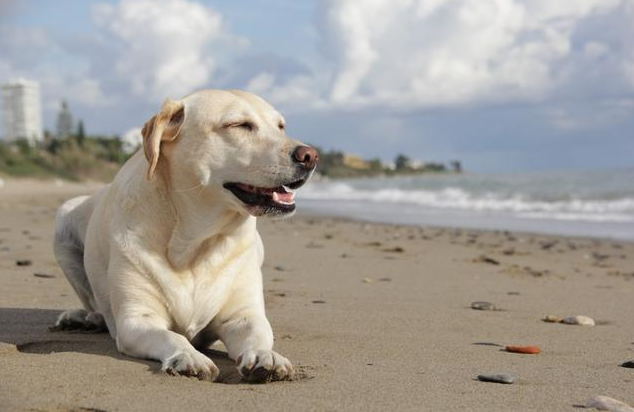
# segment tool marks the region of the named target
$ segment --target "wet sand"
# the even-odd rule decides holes
[[[293,361],[299,376],[292,382],[258,385],[242,383],[220,345],[208,352],[221,370],[221,384],[161,374],[158,363],[119,355],[108,334],[50,332],[48,328],[62,309],[79,308],[79,302],[54,259],[51,244],[55,209],[68,197],[92,192],[97,185],[8,180],[0,191],[0,411],[291,410],[379,410],[573,411],[595,395],[607,395],[634,405],[634,370],[619,365],[634,358],[634,243],[596,239],[567,238],[516,233],[396,226],[302,215],[283,221],[259,220],[266,251],[264,274],[268,316],[276,335],[275,349]],[[585,315],[597,320],[594,327],[542,322],[544,315],[566,316]],[[477,381],[479,374],[511,374],[517,381],[510,385]],[[538,356],[504,352],[505,345],[536,345],[543,351]],[[474,310],[469,307],[473,301],[492,301],[498,310]]]

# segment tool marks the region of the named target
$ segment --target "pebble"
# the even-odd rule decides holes
[[[280,271],[284,271],[285,269],[285,267],[281,265],[278,265],[274,267],[275,270]]]
[[[496,310],[496,308],[494,304],[490,302],[482,301],[476,301],[471,303],[471,308],[475,310]]]
[[[495,265],[500,265],[500,262],[496,260],[485,255],[482,255],[472,260],[475,262],[481,262],[490,264]]]
[[[396,247],[383,249],[384,252],[397,253],[402,253],[405,251],[403,247],[398,246]]]
[[[630,361],[628,361],[621,364],[622,367],[629,368],[634,368],[634,360]]]
[[[559,323],[563,321],[563,318],[556,316],[551,315],[547,315],[542,319],[544,322],[555,323]]]
[[[516,353],[529,354],[540,354],[542,350],[538,347],[534,346],[506,346],[505,350],[508,352]]]
[[[312,303],[317,304],[324,304],[327,302],[323,300],[313,300]]]
[[[591,326],[595,326],[595,322],[592,318],[585,316],[578,315],[580,316],[568,317],[563,319],[562,322],[563,323],[571,325]]]
[[[629,405],[622,402],[613,398],[605,396],[595,396],[588,400],[586,407],[589,408],[594,408],[598,410],[618,412],[634,412],[634,408]]]
[[[54,275],[42,273],[34,273],[33,276],[40,278],[55,278],[56,276]]]
[[[17,260],[16,263],[17,266],[30,266],[32,263],[32,261],[27,259],[23,260]]]
[[[372,283],[373,281],[372,279],[368,278],[364,278],[363,281],[365,283]]]
[[[500,383],[505,384],[510,384],[514,383],[516,379],[512,376],[507,374],[495,374],[493,375],[478,375],[478,380],[486,382]]]

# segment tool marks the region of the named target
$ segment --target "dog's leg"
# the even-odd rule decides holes
[[[70,200],[63,204],[57,214],[54,241],[54,254],[61,268],[86,310],[89,311],[95,310],[95,305],[93,293],[84,268],[84,245],[80,238],[78,231],[83,230],[78,225],[77,220],[81,220],[81,206],[88,200],[88,196],[82,196]]]
[[[55,325],[51,330],[79,330],[95,332],[104,332],[108,330],[103,317],[100,313],[95,312],[96,306],[92,289],[87,277],[84,265],[84,245],[78,232],[85,229],[79,227],[78,221],[86,221],[82,207],[88,199],[87,195],[69,200],[61,206],[56,218],[56,226],[54,240],[54,254],[63,272],[82,303],[84,309],[67,310],[59,316]]]
[[[178,374],[197,377],[197,379],[214,381],[219,374],[219,370],[211,359],[196,350],[184,336],[167,329],[166,323],[160,318],[148,315],[142,316],[131,316],[121,313],[118,318],[123,320],[117,323],[117,334],[116,341],[119,351],[133,357],[159,360],[162,365],[162,370],[173,375]]]
[[[245,380],[253,382],[265,382],[273,380],[286,380],[291,378],[293,374],[293,368],[291,362],[286,358],[273,350],[273,334],[270,324],[264,315],[264,310],[242,310],[233,314],[227,319],[222,320],[219,324],[212,325],[227,348],[230,359],[236,360],[236,365],[240,374]]]

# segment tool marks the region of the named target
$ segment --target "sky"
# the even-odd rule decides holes
[[[75,119],[82,119],[89,134],[122,134],[145,123],[167,97],[178,98],[200,88],[245,89],[261,95],[285,114],[288,134],[326,149],[339,149],[365,157],[392,160],[399,152],[420,160],[445,162],[459,158],[467,171],[512,173],[529,171],[625,168],[634,167],[634,0],[229,0],[207,1],[185,0],[62,0],[0,0],[0,83],[22,76],[41,83],[45,129],[54,130],[61,99],[67,100]]]

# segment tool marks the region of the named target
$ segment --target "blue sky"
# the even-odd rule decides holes
[[[251,90],[268,99],[286,115],[289,133],[306,142],[390,161],[399,152],[424,160],[444,161],[461,159],[469,171],[504,172],[562,169],[634,167],[634,0],[325,0],[321,1],[261,0],[234,1],[156,0],[88,1],[3,1],[0,5],[0,82],[23,76],[41,82],[46,128],[53,130],[60,99],[67,99],[75,117],[83,119],[90,133],[120,134],[145,123],[166,96],[175,98],[201,88],[238,88]]]

